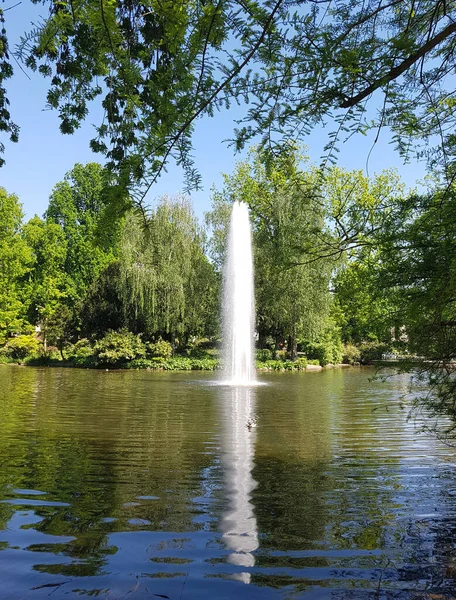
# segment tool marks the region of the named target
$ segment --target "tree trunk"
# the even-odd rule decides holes
[[[273,355],[274,360],[277,360],[277,353],[280,349],[281,338],[280,336],[276,336],[275,341],[275,345]]]
[[[265,348],[266,346],[266,341],[267,335],[265,332],[259,331],[258,338],[258,348],[261,349]]]
[[[290,335],[288,341],[288,352],[290,353],[290,357],[293,362],[296,360],[297,356],[297,341],[295,337]]]
[[[47,353],[47,321],[45,318],[43,321],[43,340],[44,354],[46,357]]]

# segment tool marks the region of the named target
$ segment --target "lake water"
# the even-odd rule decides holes
[[[263,386],[232,389],[213,384],[214,375],[23,368],[4,366],[0,368],[0,600],[46,598],[169,599],[237,599],[456,598],[456,452],[429,433],[419,433],[420,421],[410,421],[402,397],[408,387],[408,376],[394,376],[384,382],[370,382],[373,370],[356,368],[315,373],[262,375]]]

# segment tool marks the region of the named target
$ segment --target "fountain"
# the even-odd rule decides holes
[[[224,362],[224,382],[230,385],[249,385],[255,381],[254,357],[253,351],[254,317],[255,313],[253,279],[253,264],[251,232],[248,208],[245,203],[233,202],[228,238],[227,255],[224,276],[223,304]]]

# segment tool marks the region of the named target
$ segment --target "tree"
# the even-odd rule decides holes
[[[453,184],[449,189],[431,188],[428,193],[410,198],[408,205],[408,215],[404,213],[404,217],[395,230],[384,239],[381,249],[381,266],[377,274],[378,283],[385,290],[395,289],[401,318],[407,332],[411,349],[445,368],[456,358],[456,264],[454,258],[456,254],[456,222],[454,217],[456,206],[456,191]]]
[[[247,90],[257,98],[246,117],[246,126],[241,131],[243,141],[261,133],[266,144],[273,144],[277,133],[295,139],[296,131],[307,133],[315,124],[335,122],[326,147],[327,158],[333,161],[337,155],[337,142],[342,138],[373,128],[378,130],[376,141],[381,128],[391,128],[396,147],[405,159],[424,155],[440,169],[449,170],[454,156],[454,89],[449,78],[455,67],[454,45],[456,8],[443,0],[420,0],[410,3],[393,0],[370,0],[360,3],[345,0],[334,5],[329,0],[320,2],[309,2],[306,7],[291,15],[292,7],[288,8],[288,28],[281,25],[270,50],[270,56],[263,59],[269,67],[263,71],[249,73],[239,81],[239,90]],[[432,139],[433,135],[439,139],[436,145]]]
[[[29,311],[31,322],[41,323],[44,348],[44,352],[47,353],[47,346],[49,330],[49,324],[56,315],[62,311],[63,302],[68,293],[68,277],[64,270],[67,253],[67,245],[63,231],[56,223],[46,222],[35,216],[24,227],[24,237],[34,256],[34,264],[25,288],[29,301]]]
[[[139,204],[172,157],[184,167],[191,186],[200,183],[191,157],[191,136],[196,120],[242,99],[248,107],[244,124],[234,133],[238,148],[257,135],[265,146],[275,146],[281,136],[296,138],[321,122],[336,121],[328,140],[327,155],[333,160],[338,138],[371,127],[391,127],[399,150],[407,157],[417,141],[432,142],[427,154],[445,168],[451,167],[454,149],[454,92],[449,78],[455,67],[454,46],[456,7],[444,0],[416,0],[412,4],[395,0],[367,0],[362,3],[344,0],[335,5],[329,0],[250,0],[162,2],[81,1],[77,3],[48,0],[49,16],[25,34],[16,57],[51,80],[47,100],[60,115],[62,133],[72,133],[88,115],[88,103],[100,96],[105,115],[90,146],[107,156],[110,169],[118,175],[120,185],[135,187]],[[17,138],[17,126],[11,121],[3,81],[13,73],[5,32],[0,43],[0,116],[2,129]],[[374,121],[365,117],[372,104],[380,107]],[[434,155],[433,136],[440,138],[440,151]]]
[[[265,161],[265,156],[257,151],[249,162],[240,163],[233,174],[224,176],[224,186],[221,192],[215,191],[213,195],[213,213],[207,216],[215,231],[215,251],[223,254],[229,208],[233,200],[243,201],[249,205],[252,223],[255,261],[255,275],[257,326],[261,341],[271,334],[279,342],[286,340],[294,359],[298,339],[314,339],[320,331],[330,306],[329,281],[333,263],[327,259],[310,260],[313,251],[323,243],[328,243],[331,237],[324,223],[326,209],[322,201],[317,172],[310,170],[305,172],[300,169],[300,157],[295,148],[290,146],[287,152],[273,160]]]
[[[48,208],[45,214],[47,222],[55,224],[61,229],[67,248],[64,264],[64,270],[68,276],[71,287],[68,291],[69,300],[74,303],[85,294],[88,288],[103,270],[115,259],[122,221],[122,214],[115,215],[110,211],[104,191],[109,184],[109,176],[98,163],[89,163],[85,165],[76,164],[72,170],[66,174],[64,180],[56,184],[51,194]]]
[[[398,314],[398,304],[391,299],[393,290],[380,290],[378,284],[378,264],[371,259],[365,260],[358,258],[348,263],[336,276],[334,282],[334,295],[337,308],[337,320],[342,332],[342,338],[345,343],[359,344],[365,341],[372,341],[391,342],[393,336],[391,332],[403,325]]]
[[[189,335],[213,334],[214,308],[217,284],[213,269],[204,254],[204,235],[196,220],[188,200],[182,197],[172,199],[165,197],[160,200],[145,227],[139,216],[133,213],[128,216],[123,233],[120,254],[120,287],[129,328],[135,331],[144,331],[149,337],[162,336],[174,343],[176,337],[187,342]]]
[[[328,208],[327,221],[333,235],[327,244],[319,246],[316,256],[326,255],[341,258],[333,278],[333,289],[335,298],[337,321],[341,329],[344,342],[381,341],[391,343],[391,330],[402,325],[398,300],[394,286],[385,289],[378,276],[382,268],[382,249],[399,228],[409,209],[410,203],[397,173],[389,169],[368,179],[361,171],[350,171],[334,166],[326,170],[322,179],[322,195]]]
[[[5,189],[0,187],[0,340],[5,340],[9,334],[20,331],[26,322],[26,307],[21,294],[21,282],[30,269],[32,261],[32,256],[29,248],[21,235],[23,212],[17,196],[8,193]]]
[[[119,283],[121,278],[120,265],[118,260],[109,264],[92,283],[82,301],[79,312],[79,316],[81,321],[81,330],[83,337],[88,338],[93,335],[98,338],[103,336],[108,330],[118,330],[124,328],[126,321],[125,308]]]

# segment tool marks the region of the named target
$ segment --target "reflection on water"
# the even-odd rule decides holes
[[[252,475],[256,426],[255,401],[255,388],[243,387],[234,387],[230,388],[221,388],[221,409],[223,426],[222,443],[222,453],[225,472],[225,490],[230,502],[229,508],[223,517],[221,528],[223,533],[222,540],[231,551],[228,557],[228,562],[235,565],[253,567],[255,563],[253,553],[259,546],[257,526],[251,502],[251,493],[257,484]],[[248,572],[233,573],[232,578],[249,583],[252,575]]]
[[[208,385],[211,375],[0,367],[0,600],[97,598],[134,600],[158,597],[187,600],[206,598],[246,600],[298,598],[321,599],[351,599],[448,600],[456,598],[456,450],[420,432],[401,407],[408,377],[398,375],[384,382],[370,382],[371,371],[363,369],[263,376],[268,385],[240,389]]]

